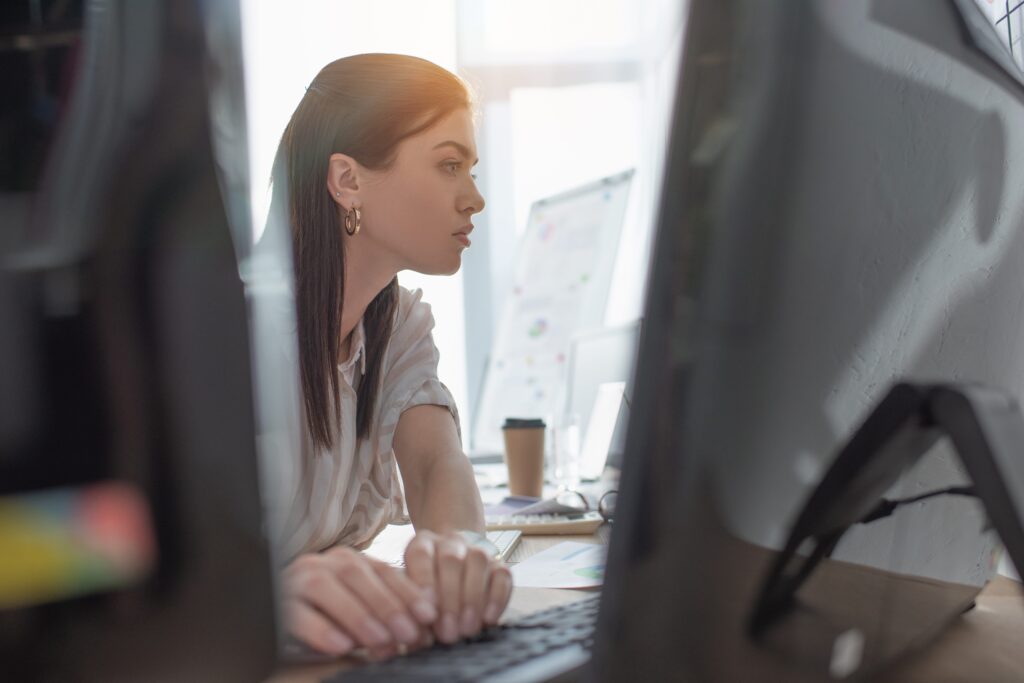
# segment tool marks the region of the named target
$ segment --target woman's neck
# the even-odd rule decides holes
[[[343,359],[349,357],[349,339],[352,332],[358,324],[370,303],[391,281],[398,271],[383,254],[377,253],[370,241],[356,237],[347,239],[344,273],[345,278],[340,335],[341,341],[341,353]]]

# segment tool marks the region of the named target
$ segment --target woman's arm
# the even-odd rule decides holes
[[[402,412],[393,442],[395,453],[402,473],[410,515],[418,532],[404,554],[409,577],[428,595],[434,595],[440,614],[433,626],[434,635],[444,643],[454,643],[461,637],[472,637],[485,626],[496,624],[508,603],[513,588],[509,569],[478,546],[469,544],[457,531],[466,530],[482,533],[484,529],[482,505],[470,463],[461,450],[455,423],[450,412],[443,407],[423,404]]]
[[[401,414],[392,443],[403,479],[410,516],[417,530],[429,530],[440,533],[456,530],[484,531],[483,509],[471,465],[462,451],[454,420],[447,408],[435,405],[419,405],[407,410]]]

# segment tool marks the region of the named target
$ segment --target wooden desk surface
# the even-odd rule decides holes
[[[876,679],[880,683],[947,683],[962,682],[1007,683],[1024,681],[1024,591],[1021,584],[1005,577],[998,577],[988,585],[980,595],[976,607],[948,628],[923,651],[910,655]],[[517,588],[514,593],[504,619],[512,619],[553,606],[582,599],[589,591],[527,588]],[[312,683],[350,666],[343,661],[333,663],[314,665],[293,665],[282,668],[268,683]],[[517,557],[524,559],[556,543],[566,540],[605,542],[607,538],[607,527],[593,536],[523,537]]]
[[[878,681],[886,683],[943,683],[964,682],[1007,683],[1024,681],[1024,590],[1019,582],[1001,576],[989,583],[979,596],[976,608],[967,613],[946,629],[925,649],[908,657],[886,672]]]

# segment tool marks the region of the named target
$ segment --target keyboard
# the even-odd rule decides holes
[[[563,535],[567,534],[580,535],[588,535],[593,533],[605,522],[599,512],[581,512],[572,514],[519,514],[485,515],[485,524],[489,535],[492,531],[509,530],[519,530],[525,535]]]
[[[594,594],[576,602],[548,609],[485,631],[475,638],[450,646],[439,645],[432,648],[382,662],[366,664],[325,679],[329,683],[348,683],[394,681],[413,683],[437,681],[451,682],[468,681],[491,683],[507,683],[545,680],[581,667],[589,660],[600,595]]]
[[[387,540],[382,546],[373,546],[366,552],[371,556],[380,559],[397,568],[405,568],[404,548],[412,537],[412,527],[410,527],[400,535]],[[504,529],[500,530],[487,530],[486,539],[494,545],[496,550],[495,558],[507,562],[517,548],[522,532],[511,529]]]
[[[497,559],[507,562],[519,543],[522,532],[515,530],[487,530],[486,537],[497,549]]]

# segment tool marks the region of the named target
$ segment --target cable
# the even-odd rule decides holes
[[[867,524],[890,515],[901,506],[942,495],[955,495],[971,497],[977,497],[975,486],[955,486],[933,491],[907,498],[891,500],[883,498],[875,508],[856,523]]]

